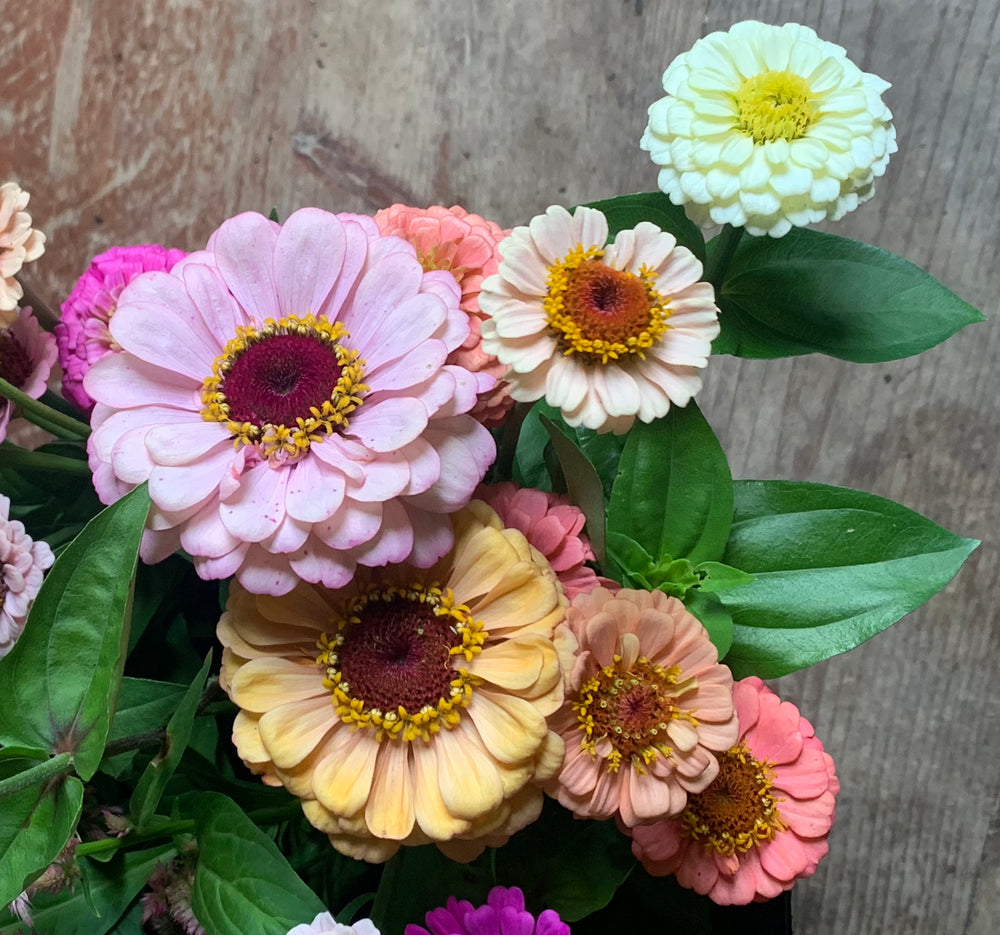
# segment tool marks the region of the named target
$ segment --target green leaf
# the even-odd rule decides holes
[[[703,562],[696,566],[696,572],[700,575],[699,590],[706,593],[717,593],[750,583],[754,580],[753,576],[739,569],[717,562]]]
[[[0,907],[5,906],[18,895],[58,856],[76,827],[82,809],[83,785],[75,776],[59,776],[48,782],[33,785],[3,799],[0,809]]]
[[[182,684],[124,677],[121,684],[117,706],[108,737],[109,742],[163,728],[188,689]],[[110,757],[106,756],[101,760],[100,770],[120,780],[132,769],[134,761],[142,754],[137,750],[130,750]]]
[[[544,415],[540,415],[540,419],[549,436],[565,477],[570,500],[578,506],[586,517],[586,530],[599,565],[603,566],[605,562],[605,515],[603,489],[600,477],[592,464],[577,446]]]
[[[630,840],[616,828],[614,821],[579,820],[553,800],[546,799],[541,818],[516,835],[494,854],[497,883],[506,886],[518,886],[523,890],[529,905],[557,910],[564,921],[575,922],[607,905],[634,866]],[[572,855],[585,855],[585,859],[572,859]]]
[[[40,894],[32,901],[34,930],[39,933],[58,933],[62,935],[103,935],[115,928],[124,913],[154,871],[157,863],[168,861],[176,853],[172,844],[164,844],[150,849],[117,853],[108,863],[94,862],[84,856],[79,863],[90,899],[89,906],[82,886],[76,887],[75,891],[66,890],[58,894]],[[31,928],[22,924],[2,931],[11,935],[29,935]]]
[[[685,606],[705,627],[711,641],[717,650],[719,659],[723,659],[729,653],[734,637],[734,624],[732,616],[720,602],[716,596],[695,588],[685,596]]]
[[[212,660],[212,652],[210,649],[200,671],[191,684],[166,727],[166,735],[160,751],[148,765],[135,788],[128,807],[136,829],[141,832],[150,818],[154,814],[161,797],[189,742],[200,699],[208,676]]]
[[[630,194],[588,203],[587,206],[601,210],[607,216],[609,227],[609,237],[613,238],[620,230],[633,228],[642,221],[648,221],[673,235],[681,245],[687,247],[704,264],[706,255],[704,238],[699,228],[688,219],[682,207],[674,205],[666,195],[660,192]]]
[[[719,294],[721,332],[712,350],[748,358],[773,358],[818,352],[849,361],[866,363],[893,360],[917,354],[944,341],[967,324],[984,320],[983,315],[915,265],[887,251],[835,235],[796,227],[782,238],[744,236],[729,267]],[[708,247],[717,250],[716,239]]]
[[[723,561],[754,575],[754,582],[717,594],[734,618],[734,644],[726,660],[737,677],[753,674],[768,678],[786,674],[848,650],[877,634],[942,589],[979,542],[956,536],[901,505],[868,493],[824,485],[777,481],[738,481],[734,522]]]
[[[732,518],[732,480],[725,455],[711,428],[694,403],[690,402],[685,408],[672,408],[664,418],[648,424],[637,422],[630,431],[619,465],[619,473],[612,489],[607,521],[608,533],[619,533],[635,540],[657,563],[665,558],[686,558],[694,564],[719,559],[725,547]]]
[[[101,759],[115,705],[127,645],[129,608],[140,539],[150,501],[144,484],[98,514],[60,556],[49,571],[29,615],[23,635],[0,664],[0,742],[43,747],[53,752],[72,751],[78,775],[86,781],[94,774]]]
[[[326,908],[289,865],[272,840],[254,824],[230,798],[217,793],[202,793],[192,797],[199,856],[192,892],[192,905],[196,916],[209,935],[245,935],[250,932],[261,935],[284,935],[297,924],[310,922]]]

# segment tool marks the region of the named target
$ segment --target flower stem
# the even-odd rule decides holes
[[[31,451],[6,443],[0,444],[0,467],[9,467],[50,472],[58,472],[85,477],[90,477],[90,470],[86,461],[44,452]]]
[[[0,781],[0,800],[13,795],[33,786],[38,786],[46,781],[69,771],[72,766],[72,754],[68,752],[63,752],[38,763],[21,772]]]
[[[725,224],[713,242],[718,245],[708,256],[705,272],[705,280],[711,283],[717,295],[722,286],[726,273],[742,237],[744,229]]]
[[[34,424],[63,438],[84,439],[91,433],[88,425],[72,417],[64,414],[39,401],[32,398],[0,377],[0,395],[20,407],[24,417]]]
[[[36,318],[45,330],[52,331],[60,318],[29,284],[21,278],[17,277],[22,287],[23,295],[19,304],[23,306],[30,306]]]

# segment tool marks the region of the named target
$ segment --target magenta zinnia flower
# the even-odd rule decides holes
[[[381,237],[371,219],[306,208],[295,213],[282,226],[252,212],[228,220],[212,235],[206,249],[181,261],[170,273],[144,273],[124,288],[109,331],[124,351],[99,360],[85,377],[85,390],[96,400],[89,448],[97,493],[107,504],[147,479],[153,504],[141,550],[144,561],[156,562],[183,546],[203,578],[237,577],[249,591],[285,594],[301,579],[336,589],[351,580],[356,566],[404,562],[427,568],[452,546],[449,514],[465,505],[496,453],[491,435],[467,413],[492,378],[444,363],[469,332],[451,275],[423,272],[412,246],[397,237]]]
[[[570,599],[599,585],[615,591],[619,587],[617,583],[599,576],[585,563],[596,559],[589,540],[582,532],[586,519],[582,511],[570,502],[567,497],[531,488],[520,488],[509,482],[490,485],[480,485],[475,495],[486,502],[495,510],[506,527],[516,529],[523,533],[530,544],[540,551],[552,566]]]
[[[17,317],[7,329],[0,331],[0,376],[34,400],[42,396],[57,355],[55,338],[43,330],[34,316],[30,307],[20,307],[17,313]],[[4,440],[13,409],[12,404],[5,398],[0,400],[0,441]]]
[[[735,685],[734,700],[740,727],[740,741],[720,759],[720,774],[702,793],[691,796],[681,815],[631,830],[634,854],[652,875],[675,874],[679,883],[726,906],[770,899],[791,888],[796,879],[811,876],[828,850],[827,837],[832,826],[839,787],[832,758],[826,754],[811,725],[790,702],[784,702],[757,677],[748,677]]]
[[[489,892],[487,904],[474,908],[470,902],[450,897],[445,906],[427,913],[425,919],[426,927],[416,924],[407,924],[403,935],[570,935],[570,928],[553,909],[545,909],[537,918],[525,910],[524,893],[517,887],[506,888],[498,885]]]
[[[156,244],[121,247],[117,246],[95,257],[62,306],[61,320],[55,327],[60,363],[63,369],[62,389],[66,398],[84,411],[89,412],[93,406],[93,401],[83,388],[83,377],[95,362],[118,348],[108,329],[108,325],[124,286],[141,273],[154,270],[168,272],[186,255],[182,250],[166,249]]]

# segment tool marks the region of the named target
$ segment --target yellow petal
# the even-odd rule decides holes
[[[352,730],[345,726],[334,733],[326,748],[324,756],[318,761],[313,776],[313,791],[316,797],[323,805],[337,816],[348,818],[363,808],[370,794],[377,753],[380,745],[366,729]]]
[[[303,664],[280,658],[260,658],[251,660],[234,674],[231,681],[231,697],[238,706],[252,712],[263,713],[282,704],[330,694],[323,686],[324,671],[313,662],[306,660]]]
[[[246,763],[270,763],[270,757],[261,740],[258,725],[258,717],[239,710],[234,721],[232,739],[239,755]]]
[[[278,597],[267,595],[256,595],[256,604],[260,613],[270,621],[312,629],[325,629],[330,616],[330,605],[324,598],[321,590],[315,586],[302,582],[289,593]]]
[[[536,641],[512,639],[488,645],[467,664],[468,671],[476,676],[502,688],[513,691],[529,688],[539,679],[544,663],[544,655]]]
[[[476,744],[473,738],[460,725],[453,730],[440,732],[434,739],[433,746],[437,755],[437,771],[442,800],[452,815],[472,821],[495,809],[503,799],[503,785],[494,762]]]
[[[437,756],[431,744],[416,741],[411,744],[413,757],[414,777],[414,809],[416,821],[422,831],[430,838],[436,841],[443,841],[469,830],[469,823],[452,815],[441,797],[437,773]]]
[[[410,743],[403,741],[385,741],[380,746],[372,786],[365,810],[365,819],[372,834],[377,837],[398,840],[406,838],[414,827],[413,784],[409,760]]]
[[[515,697],[480,689],[475,692],[467,710],[489,753],[501,763],[513,765],[533,756],[547,732],[545,720],[530,703]]]
[[[287,769],[296,766],[315,749],[326,735],[339,721],[329,697],[325,695],[283,705],[273,709],[262,716],[259,724],[260,736],[276,766]]]

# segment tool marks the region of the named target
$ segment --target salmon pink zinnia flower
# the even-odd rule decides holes
[[[62,390],[66,398],[87,413],[93,408],[93,401],[83,388],[83,377],[95,362],[118,348],[109,331],[108,324],[116,308],[118,299],[125,286],[140,273],[156,270],[169,272],[186,254],[180,250],[164,248],[158,245],[116,246],[95,257],[62,306],[61,319],[54,329],[59,351],[59,360],[63,370]]]
[[[475,372],[484,372],[498,379],[496,385],[481,394],[471,414],[489,428],[499,425],[513,405],[508,384],[500,379],[507,367],[481,348],[480,324],[482,319],[478,299],[483,279],[496,272],[500,258],[498,244],[511,233],[492,222],[458,207],[431,206],[424,209],[397,204],[377,212],[374,218],[382,234],[399,236],[412,243],[424,270],[446,270],[454,276],[461,290],[461,307],[469,316],[470,334],[461,346],[450,353],[447,361]]]
[[[579,817],[602,819],[615,817],[626,827],[676,814],[684,808],[689,794],[703,791],[718,773],[717,755],[731,747],[737,736],[730,669],[718,663],[717,652],[701,623],[677,599],[660,592],[596,589],[572,599],[566,622],[580,643],[566,703],[550,723],[565,741],[566,753],[560,772],[545,789]]]
[[[124,288],[108,330],[123,350],[99,360],[85,376],[85,389],[95,401],[89,449],[97,494],[108,504],[147,479],[153,504],[141,548],[143,560],[154,563],[183,546],[203,578],[237,577],[249,591],[286,594],[302,579],[335,588],[350,582],[357,565],[375,566],[404,561],[427,568],[451,547],[450,513],[465,505],[496,453],[490,433],[467,413],[493,378],[446,364],[447,355],[468,337],[467,317],[458,306],[458,288],[449,273],[425,273],[408,242],[379,235],[372,219],[306,208],[292,214],[283,226],[250,212],[224,222],[205,249],[182,260],[169,272],[144,272]]]
[[[681,815],[632,830],[634,854],[652,875],[675,874],[680,884],[727,906],[771,899],[791,888],[796,879],[811,876],[828,850],[827,837],[833,822],[839,784],[831,757],[826,754],[811,725],[790,702],[784,702],[758,678],[750,676],[735,685],[734,698],[740,729],[739,742],[720,758],[720,772],[710,786],[690,798]]]

